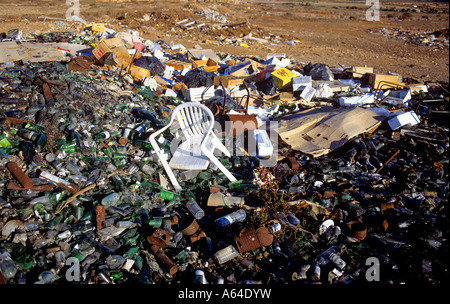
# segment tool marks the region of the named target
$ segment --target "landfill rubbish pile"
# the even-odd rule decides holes
[[[199,10],[195,12],[193,12],[199,15],[204,17],[209,20],[218,22],[223,23],[227,23],[228,21],[225,16],[224,16],[213,10],[208,8],[203,8]]]
[[[416,32],[409,30],[403,30],[397,29],[395,30],[383,28],[378,30],[369,30],[369,33],[378,34],[382,34],[384,37],[388,37],[390,39],[397,39],[404,40],[405,43],[417,45],[426,46],[431,48],[435,50],[442,49],[449,49],[449,36],[448,29],[432,32]]]
[[[449,87],[444,83],[427,83],[367,67],[330,67],[323,63],[296,62],[284,54],[268,54],[266,58],[230,55],[199,47],[188,49],[177,43],[142,39],[137,31],[116,32],[100,24],[91,24],[85,31],[28,35],[17,28],[0,35],[0,284],[113,284],[130,283],[153,284],[178,283],[215,284],[361,284],[374,281],[383,284],[421,283],[441,283],[449,280],[448,135]],[[240,128],[201,135],[180,132],[178,127],[196,128],[198,122],[205,123],[200,113],[189,108],[195,102],[218,123],[235,122]],[[190,155],[177,157],[179,169],[172,161],[186,142],[199,147],[200,159],[193,165]],[[214,150],[224,145],[234,152],[209,154],[204,140],[208,137]],[[184,104],[188,108],[174,123],[170,114]],[[188,169],[201,163],[205,168]],[[245,139],[243,143],[233,140],[240,136]],[[154,133],[168,126],[158,137]],[[254,140],[256,150],[247,143]]]

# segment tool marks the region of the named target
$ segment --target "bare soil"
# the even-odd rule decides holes
[[[394,36],[385,35],[376,31],[384,29],[391,32],[409,30],[413,33],[441,31],[441,35],[448,35],[449,21],[449,2],[401,1],[381,2],[380,21],[366,21],[367,6],[364,1],[313,0],[308,2],[304,1],[250,0],[246,1],[230,0],[179,1],[169,0],[163,1],[79,0],[81,17],[89,23],[104,22],[107,27],[118,31],[137,30],[143,38],[154,41],[163,40],[168,43],[172,41],[191,47],[197,44],[204,48],[210,48],[218,52],[239,55],[252,55],[263,59],[269,53],[284,53],[289,57],[300,62],[325,63],[331,66],[371,66],[379,73],[395,72],[407,77],[416,77],[424,81],[449,82],[449,47],[433,47],[412,43]],[[65,25],[58,25],[54,21],[64,21],[66,12],[69,7],[64,0],[18,1],[0,0],[0,32],[6,32],[10,29],[19,28],[26,33],[80,31],[86,26],[78,22],[65,22]],[[210,8],[225,16],[228,21],[227,26],[218,22],[209,20],[195,12],[203,8]],[[191,18],[207,25],[199,29],[185,30],[173,24],[186,18]],[[253,37],[269,39],[269,43],[260,43],[254,40],[239,40],[250,33]],[[284,41],[297,40],[296,45],[289,45]]]

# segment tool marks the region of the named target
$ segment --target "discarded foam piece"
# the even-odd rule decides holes
[[[420,123],[420,119],[414,111],[404,112],[400,110],[393,118],[391,118],[387,121],[392,130],[395,130],[403,126],[409,125],[410,126],[416,125],[416,124]]]
[[[300,95],[300,98],[302,98],[306,100],[307,101],[311,101],[311,100],[314,96],[317,90],[309,86],[306,86],[302,91]]]
[[[188,101],[193,102],[198,102],[207,100],[215,95],[214,86],[209,86],[211,87],[200,87],[196,88],[182,89],[182,93],[184,98]]]
[[[387,104],[396,105],[402,105],[411,100],[411,90],[397,90],[389,93],[386,98],[383,99],[382,102]]]
[[[248,131],[251,135],[254,141],[249,141],[249,145],[254,144],[256,148],[254,152],[249,152],[249,155],[256,156],[263,158],[269,157],[273,155],[274,149],[266,130],[258,129],[253,129],[255,130],[250,130]]]
[[[340,107],[341,106],[360,105],[370,104],[375,102],[375,95],[373,94],[368,93],[356,96],[344,97],[339,97],[338,99]]]
[[[293,83],[292,82],[293,90],[294,92],[303,90],[307,87],[312,87],[312,77],[310,76],[297,76],[299,77],[295,77],[292,79]]]

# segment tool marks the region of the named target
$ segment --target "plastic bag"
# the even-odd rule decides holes
[[[313,80],[320,80],[333,81],[334,77],[331,71],[327,65],[321,63],[317,63],[313,65],[310,63],[304,67],[304,72],[307,76],[311,76]]]
[[[150,71],[152,75],[163,75],[165,68],[163,64],[161,63],[159,59],[153,56],[143,56],[136,60],[135,65],[146,69]]]
[[[257,82],[256,85],[257,89],[263,93],[267,95],[274,95],[276,91],[276,88],[274,79],[272,77],[268,77],[268,78],[260,82]]]
[[[186,78],[184,82],[189,88],[204,87],[202,86],[208,87],[213,85],[214,75],[213,73],[207,72],[205,71],[203,67],[200,67],[193,69],[186,73]]]

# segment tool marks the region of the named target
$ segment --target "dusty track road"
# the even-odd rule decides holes
[[[449,81],[449,47],[437,48],[413,44],[398,38],[380,33],[370,33],[384,28],[391,31],[400,30],[410,30],[414,32],[434,32],[438,30],[446,29],[447,37],[449,28],[448,3],[442,2],[401,1],[381,2],[380,21],[366,21],[366,1],[299,1],[254,0],[242,1],[232,0],[178,1],[149,1],[79,0],[80,8],[80,17],[89,22],[105,22],[108,27],[118,31],[123,31],[129,29],[138,30],[142,37],[155,41],[161,39],[168,43],[172,41],[181,43],[187,47],[198,44],[204,48],[211,48],[216,51],[238,55],[242,54],[263,57],[268,53],[283,53],[297,61],[314,63],[320,62],[335,66],[367,65],[375,68],[376,73],[395,72],[408,77],[418,77],[425,81]],[[69,30],[82,30],[83,24],[74,22],[61,26],[55,25],[54,21],[64,21],[68,7],[63,0],[33,1],[20,1],[0,0],[0,33],[12,28],[21,28],[25,33],[38,32],[61,32]],[[203,8],[211,8],[227,18],[229,24],[247,23],[232,28],[221,27],[219,23],[208,20],[193,12]],[[186,31],[176,27],[173,23],[186,18],[191,18],[213,25],[213,29],[194,30]],[[251,40],[248,47],[239,46],[239,39],[249,33],[258,38],[272,38],[277,35],[278,43],[260,43]],[[295,45],[286,45],[285,40],[299,40]]]

